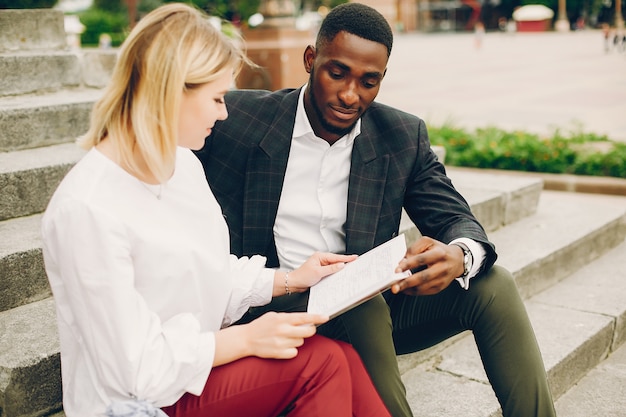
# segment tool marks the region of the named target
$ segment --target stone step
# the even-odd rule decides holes
[[[584,375],[600,365],[609,352],[623,342],[626,312],[626,274],[620,264],[626,255],[626,242],[622,244],[605,255],[548,290],[526,301],[527,309],[535,330],[548,374],[549,382],[556,401]],[[501,416],[499,405],[483,371],[478,352],[471,334],[464,334],[453,344],[415,366],[405,371],[403,375],[415,414],[443,415],[451,417],[490,417]],[[604,386],[595,388],[602,393],[612,393],[611,387]],[[620,415],[624,414],[607,414],[599,412],[579,415]],[[452,397],[455,401],[445,401]]]
[[[626,413],[626,345],[622,345],[602,362],[592,370],[556,402],[557,415],[561,417],[587,417],[592,416],[615,417],[623,417]]]
[[[82,81],[86,87],[99,88],[105,87],[109,83],[117,58],[118,51],[115,47],[111,49],[81,49],[80,54],[82,65]]]
[[[505,225],[512,224],[535,213],[543,187],[543,182],[542,178],[516,176],[510,175],[505,171],[486,173],[476,170],[467,170],[451,167],[446,167],[447,173],[454,185],[470,204],[474,214],[488,232],[494,231]],[[481,200],[488,200],[496,198],[497,205],[484,205],[472,204]]]
[[[539,198],[542,191],[543,181],[539,178],[511,176],[502,171],[496,173],[484,174],[478,170],[468,171],[453,169],[447,169],[448,176],[452,179],[454,185],[467,201],[473,213],[488,232],[494,231],[505,225],[514,223],[520,219],[532,215],[536,210]],[[400,231],[406,235],[409,243],[421,235],[404,211],[401,221]]]
[[[2,76],[0,80],[0,96],[16,95],[42,91],[50,91],[70,87],[75,87],[81,85],[82,79],[82,71],[80,59],[76,53],[68,51],[27,51],[25,52],[0,54],[0,72]]]
[[[517,223],[498,230],[492,240],[517,240],[516,246],[499,245],[500,264],[507,266],[517,278],[521,292],[530,295],[534,290],[524,289],[525,285],[534,285],[532,280],[518,280],[524,270],[535,264],[544,265],[555,262],[567,270],[567,276],[556,279],[548,279],[548,282],[558,281],[525,301],[543,356],[553,394],[557,399],[626,339],[626,271],[623,267],[623,261],[626,257],[626,242],[624,238],[624,216],[626,212],[626,198],[613,199],[588,195],[554,195],[544,192],[536,214],[519,222],[542,224],[541,233],[532,233],[528,224],[520,228]],[[410,403],[416,415],[438,415],[472,417],[500,416],[501,412],[494,394],[487,380],[472,335],[466,332],[444,343],[425,351],[399,357],[403,378],[406,384]],[[583,256],[582,260],[571,260],[581,249],[572,252],[567,246],[581,246],[580,240],[589,241],[593,256]],[[593,221],[596,225],[576,233],[569,232],[580,219],[582,213],[586,213],[585,221],[599,217],[602,221]],[[603,236],[610,241],[617,240],[612,229],[621,230],[621,240],[613,245],[602,245],[592,248]],[[523,263],[515,256],[508,256],[512,249],[519,251],[526,247],[531,253]],[[577,209],[563,212],[563,206],[553,203],[554,199],[568,202]],[[543,269],[531,267],[545,279],[554,269],[547,266]],[[571,243],[556,244],[555,240],[571,239]],[[597,210],[609,206],[613,210]],[[584,237],[586,232],[596,237]],[[557,235],[563,235],[561,239],[553,239]]]
[[[55,91],[82,86],[100,88],[106,86],[111,76],[112,70],[117,58],[117,50],[83,49],[72,51],[22,51],[15,53],[0,53],[0,96],[7,96],[34,93],[44,93],[48,91]]]
[[[41,234],[40,230],[41,214],[23,217],[0,222],[0,312],[49,297],[51,293],[45,273],[41,251]]]
[[[532,177],[541,179],[544,184],[544,189],[555,191],[561,191],[589,193],[626,196],[626,178],[609,177],[603,176],[581,175],[557,173],[532,172],[524,171],[506,170],[506,175],[515,176]],[[492,174],[499,175],[504,172],[501,170],[493,169],[458,167],[451,168],[456,171],[479,171],[485,174]]]
[[[94,103],[102,94],[101,89],[82,89],[64,90],[46,94],[0,97],[0,152],[5,152],[33,148],[74,141],[88,130],[91,111]]]
[[[534,306],[536,321],[542,320],[546,322],[542,327],[540,341],[544,340],[544,356],[551,370],[550,376],[553,390],[559,395],[565,392],[594,366],[606,358],[609,353],[619,348],[626,340],[626,271],[623,265],[626,258],[626,241],[595,261],[587,265],[554,286],[530,299]],[[577,347],[570,341],[583,338],[586,333],[591,333],[594,337],[587,337],[584,344]],[[572,346],[568,356],[560,355],[557,350],[568,344]],[[562,370],[562,376],[557,375]]]
[[[0,220],[0,245],[0,312],[49,295],[49,291],[41,257],[39,233],[40,212],[44,210],[53,191],[67,171],[85,152],[71,143],[7,153],[0,153],[0,184],[5,184],[0,190]],[[495,227],[512,220],[506,213],[514,211],[509,207],[511,204],[529,206],[536,205],[541,186],[541,181],[536,179],[528,180],[512,179],[505,175],[490,179],[476,174],[471,180],[483,183],[485,188],[475,188],[459,185],[461,192],[465,195],[473,210],[484,224],[490,224]],[[412,240],[419,233],[408,219],[404,217],[402,227],[403,232]]]
[[[595,249],[593,259],[586,257],[589,262],[525,301],[542,353],[555,399],[562,395],[604,359],[626,339],[626,271],[623,267],[623,261],[626,257],[626,242],[622,231],[622,240],[611,248],[606,244]],[[416,415],[438,415],[472,417],[501,416],[499,405],[484,373],[472,335],[466,332],[429,350],[399,357],[401,370],[406,384],[410,403]],[[608,240],[614,240],[611,229],[623,230],[626,199],[592,195],[574,195],[556,192],[543,192],[536,214],[527,219],[535,219],[536,224],[543,224],[540,237],[533,233],[523,233],[526,228],[518,228],[518,222],[504,227],[494,233],[515,236],[519,244],[513,249],[545,245],[545,250],[532,250],[534,258],[528,257],[527,264],[542,263],[544,258],[552,259],[556,262],[566,263],[571,254],[553,241],[552,236],[562,234],[564,240],[571,239],[573,245],[579,245],[579,233],[562,233],[584,218],[584,222],[598,217],[594,227],[582,229],[580,233],[605,234]],[[528,266],[506,255],[512,248],[501,245],[501,264],[506,265],[517,276]],[[564,212],[562,205],[554,204],[554,200],[564,203],[569,210]],[[609,206],[612,210],[598,210]],[[615,224],[617,217],[621,223]]]
[[[41,214],[10,219],[0,222],[0,282],[4,283],[0,291],[0,311],[5,310],[4,317],[10,317],[15,312],[22,312],[21,304],[30,303],[26,306],[46,304],[50,299],[50,291],[45,275],[41,253],[40,225]],[[0,166],[7,167],[7,172],[22,172],[40,159],[39,151],[50,155],[67,154],[64,158],[59,156],[48,162],[53,165],[65,161],[65,165],[70,166],[83,153],[73,144],[65,144],[29,151],[19,151],[4,155],[0,154]],[[473,210],[488,213],[503,213],[507,210],[504,206],[510,199],[504,197],[503,194],[514,192],[504,177],[500,183],[495,180],[490,181],[491,190],[487,193],[483,190],[476,190],[469,187],[463,191],[471,205]],[[49,314],[45,319],[49,328],[56,328],[53,314]],[[48,357],[35,356],[24,360],[36,364]],[[37,373],[41,368],[34,365],[28,372]],[[51,409],[56,408],[52,404],[56,401],[53,395],[49,400]],[[527,188],[534,189],[541,184],[535,180],[535,186]],[[36,319],[39,323],[44,319],[38,314]],[[10,160],[12,166],[8,167],[9,155],[14,155]],[[47,379],[57,378],[56,384],[61,384],[56,375]],[[505,190],[498,192],[498,183]],[[7,157],[7,164],[2,160],[2,156]],[[30,374],[27,379],[35,379]],[[535,198],[530,192],[531,200]],[[492,208],[484,208],[493,204]],[[504,217],[499,214],[499,219]],[[523,183],[524,187],[529,183]]]
[[[626,236],[626,197],[551,191],[543,191],[535,215],[521,219],[510,225],[489,234],[490,240],[494,243],[499,254],[498,263],[513,272],[522,296],[527,298],[551,286],[622,242]]]
[[[58,334],[56,324],[54,303],[51,297],[43,300],[0,313],[0,382],[0,408],[3,417],[39,416],[59,410],[62,403],[62,396]]]
[[[0,153],[0,221],[41,212],[44,210],[53,192],[65,174],[80,158],[85,152],[74,143],[69,143],[34,149]]]
[[[28,9],[24,10],[12,9],[0,10],[0,51],[1,52],[24,50],[55,50],[67,48],[66,35],[64,28],[64,19],[63,12],[59,10],[47,9]]]

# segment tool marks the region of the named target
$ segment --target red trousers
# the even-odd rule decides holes
[[[170,417],[276,417],[282,414],[291,417],[391,417],[373,385],[357,353],[349,344],[316,335],[307,339],[295,358],[287,360],[267,359],[248,357],[214,368],[210,374],[202,394],[198,396],[187,393],[172,406],[164,407],[163,411]]]

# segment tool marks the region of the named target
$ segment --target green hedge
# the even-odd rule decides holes
[[[93,46],[99,44],[99,39],[101,34],[105,33],[110,35],[112,39],[112,46],[119,46],[126,37],[128,28],[128,15],[126,11],[120,12],[114,12],[98,9],[91,8],[79,14],[79,19],[86,29],[81,35],[81,42],[83,46]]]
[[[449,125],[444,125],[439,127],[429,127],[430,138],[433,145],[442,145],[446,150],[446,164],[456,166],[553,173],[559,173],[626,178],[626,143],[610,141],[607,137],[584,132],[579,129],[565,135],[557,129],[550,137],[542,137],[535,134],[519,131],[507,131],[494,127],[481,128],[471,131]]]

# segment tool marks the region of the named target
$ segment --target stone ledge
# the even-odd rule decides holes
[[[625,274],[620,262],[626,253],[626,241],[619,245],[547,290],[525,301],[543,357],[552,391],[556,399],[579,381],[581,377],[594,368],[606,358],[609,351],[617,349],[624,341],[626,309],[623,302],[626,293]],[[399,360],[411,405],[417,416],[421,410],[432,415],[493,417],[502,415],[494,394],[489,385],[473,338],[469,332],[465,332],[443,348],[438,348],[425,358],[423,353],[400,356]],[[567,259],[558,249],[546,256]],[[602,388],[598,387],[599,392],[607,392]],[[608,415],[599,413],[583,415]],[[462,407],[466,403],[471,407]]]
[[[60,408],[62,402],[59,345],[54,302],[52,298],[22,306],[0,314],[0,382],[0,408],[4,417],[38,416]]]
[[[0,152],[30,149],[62,143],[73,142],[88,130],[90,115],[93,105],[101,95],[101,89],[86,89],[82,88],[42,94],[37,94],[7,97],[0,97]]]
[[[527,298],[542,291],[551,286],[607,251],[623,242],[626,236],[626,198],[615,196],[578,194],[553,191],[544,191],[539,202],[537,213],[489,234],[490,240],[495,244],[499,254],[498,263],[512,272],[523,298]]]
[[[66,36],[64,28],[64,21],[63,12],[59,10],[48,9],[24,10],[10,9],[0,11],[0,52],[22,50],[52,50],[63,49],[67,47]]]
[[[42,212],[45,208],[52,194],[69,169],[82,157],[85,152],[74,143],[69,143],[58,145],[4,153],[0,152],[0,220],[10,219]]]
[[[60,90],[66,88],[80,86],[82,74],[81,64],[77,54],[66,51],[54,51],[32,52],[25,52],[9,54],[0,54],[0,72],[2,76],[0,80],[0,96],[11,96],[46,91]]]
[[[549,190],[585,193],[617,195],[626,196],[626,179],[614,177],[590,176],[581,175],[545,173],[505,170],[445,166],[447,170],[462,171],[476,171],[500,175],[523,176],[541,178],[544,182],[544,189]]]

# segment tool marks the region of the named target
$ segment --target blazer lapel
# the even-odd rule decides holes
[[[367,124],[367,118],[362,118],[362,132],[355,140],[352,156],[348,196],[347,218],[345,230],[346,234],[346,253],[352,253],[361,254],[372,248],[376,243],[377,226],[381,211],[389,163],[389,155],[379,155],[380,151],[376,146],[374,135],[370,133],[376,128]]]
[[[244,197],[243,254],[265,254],[273,237],[272,230],[276,215],[289,155],[298,97],[300,89],[296,90],[286,94],[275,113],[273,119],[265,133],[259,132],[262,136],[258,142],[258,146],[251,149],[248,159]]]

